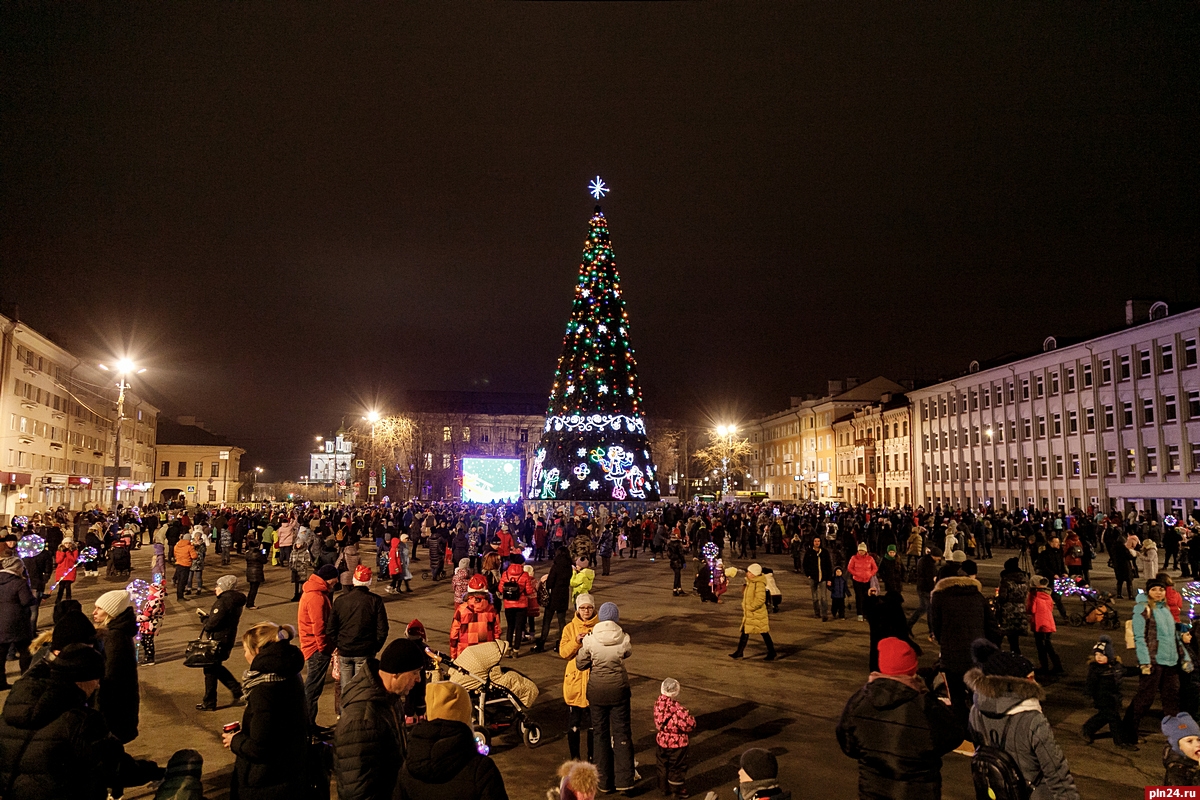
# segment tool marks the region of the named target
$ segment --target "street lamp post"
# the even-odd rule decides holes
[[[102,363],[97,366],[102,370],[115,372],[118,377],[117,385],[119,390],[117,404],[117,415],[114,440],[114,466],[113,489],[112,511],[115,512],[119,499],[120,455],[120,437],[123,418],[123,407],[126,389],[131,387],[125,378],[130,374],[143,374],[146,368],[136,369],[134,364],[128,359],[121,359],[112,368]]]

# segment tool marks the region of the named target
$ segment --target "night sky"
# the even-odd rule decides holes
[[[89,359],[127,351],[147,368],[148,392],[174,414],[193,413],[249,450],[271,480],[303,474],[312,437],[407,388],[549,392],[592,205],[585,186],[598,173],[613,189],[605,200],[649,413],[736,417],[785,406],[788,395],[822,391],[828,377],[934,378],[1006,352],[1035,350],[1046,335],[1073,336],[1118,326],[1126,297],[1200,301],[1197,255],[1200,226],[1200,10],[1197,4],[953,4],[783,3],[181,4],[4,4],[0,18],[0,300],[19,304],[22,319]]]

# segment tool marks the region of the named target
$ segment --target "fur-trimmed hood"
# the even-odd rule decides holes
[[[938,580],[933,589],[934,592],[951,590],[955,590],[954,593],[968,593],[973,590],[982,594],[982,586],[979,581],[974,578],[963,576],[954,576],[945,578]]]
[[[1038,700],[1039,703],[1046,698],[1046,693],[1035,681],[1024,678],[1013,678],[1009,675],[985,675],[980,667],[975,667],[961,677],[969,689],[978,695],[978,700],[995,700],[999,706],[1001,700],[1008,700],[1007,709],[1026,700]]]

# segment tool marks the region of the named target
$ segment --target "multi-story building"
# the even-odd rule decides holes
[[[1125,329],[1068,345],[1047,336],[1040,353],[987,368],[974,361],[965,375],[908,393],[913,406],[917,501],[923,505],[977,506],[989,503],[1004,507],[1135,509],[1179,515],[1200,512],[1200,369],[1197,365],[1197,341],[1200,337],[1200,309],[1171,315],[1165,303],[1142,304],[1128,303]]]
[[[855,504],[902,506],[911,504],[913,495],[911,479],[910,420],[909,405],[903,394],[885,394],[877,402],[860,408],[850,416],[834,423],[834,437],[837,449],[836,460],[837,491],[839,499]]]
[[[825,397],[793,398],[789,409],[754,420],[746,426],[753,451],[750,458],[750,474],[756,488],[767,493],[773,499],[829,502],[847,499],[838,494],[836,475],[837,446],[835,442],[834,425],[864,406],[880,401],[881,397],[904,392],[903,387],[883,376],[861,384],[853,379],[846,381],[829,381],[828,393]]]
[[[118,431],[116,398],[118,391],[111,374],[99,371],[21,321],[0,316],[0,425],[3,432],[2,469],[0,476],[0,524],[14,517],[61,507],[74,511],[96,506],[111,507],[115,481],[118,504],[139,505],[153,498],[155,429],[158,410],[133,391],[126,391],[119,433],[120,449],[119,464],[115,452]]]
[[[344,428],[339,430],[331,437],[322,437],[318,440],[316,450],[310,454],[310,464],[309,473],[303,480],[318,483],[337,483],[343,486],[350,479],[354,458],[354,444],[349,437],[348,433]]]
[[[209,431],[193,417],[179,417],[177,421],[162,417],[158,421],[157,474],[158,501],[165,503],[183,503],[189,506],[197,504],[224,504],[238,501],[241,484],[240,460],[245,450],[232,444],[229,440]]]

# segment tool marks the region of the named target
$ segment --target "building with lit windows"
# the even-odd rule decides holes
[[[310,454],[310,463],[309,474],[304,477],[305,482],[332,484],[337,484],[344,487],[351,477],[354,459],[354,444],[343,427],[330,437],[323,437],[317,442],[315,451]]]
[[[1200,309],[1170,315],[1167,304],[1131,302],[1126,307],[1126,328],[1070,345],[1047,336],[1041,353],[990,367],[973,361],[966,375],[910,392],[914,425],[917,500],[921,505],[979,506],[989,503],[1008,508],[1135,510],[1180,516],[1200,512],[1200,369],[1197,364],[1197,341],[1200,336]]]
[[[885,394],[878,401],[862,407],[849,416],[834,423],[834,438],[836,445],[835,465],[838,497],[845,502],[890,507],[911,505],[913,494],[911,464],[910,407],[904,394]]]
[[[878,377],[860,385],[855,379],[828,382],[828,393],[825,397],[792,398],[789,409],[757,418],[744,427],[753,449],[750,458],[750,473],[754,489],[766,492],[772,499],[829,502],[848,499],[838,493],[836,474],[837,448],[834,429],[836,423],[852,416],[855,411],[889,396],[905,392],[904,387],[884,377]]]
[[[115,460],[117,386],[112,374],[99,371],[96,364],[86,363],[23,322],[0,315],[0,423],[3,441],[0,450],[0,524],[6,524],[14,517],[63,507],[71,512],[98,506],[110,508],[113,498],[113,481],[117,481],[118,503],[138,506],[153,498],[155,432],[158,409],[131,390],[126,391],[120,433],[119,472]]]
[[[182,503],[188,506],[200,504],[222,505],[239,500],[239,492],[242,485],[240,466],[240,460],[246,451],[223,437],[213,433],[194,417],[184,416],[174,420],[164,417],[159,420],[157,457],[158,465],[157,481],[158,501],[165,503]]]

